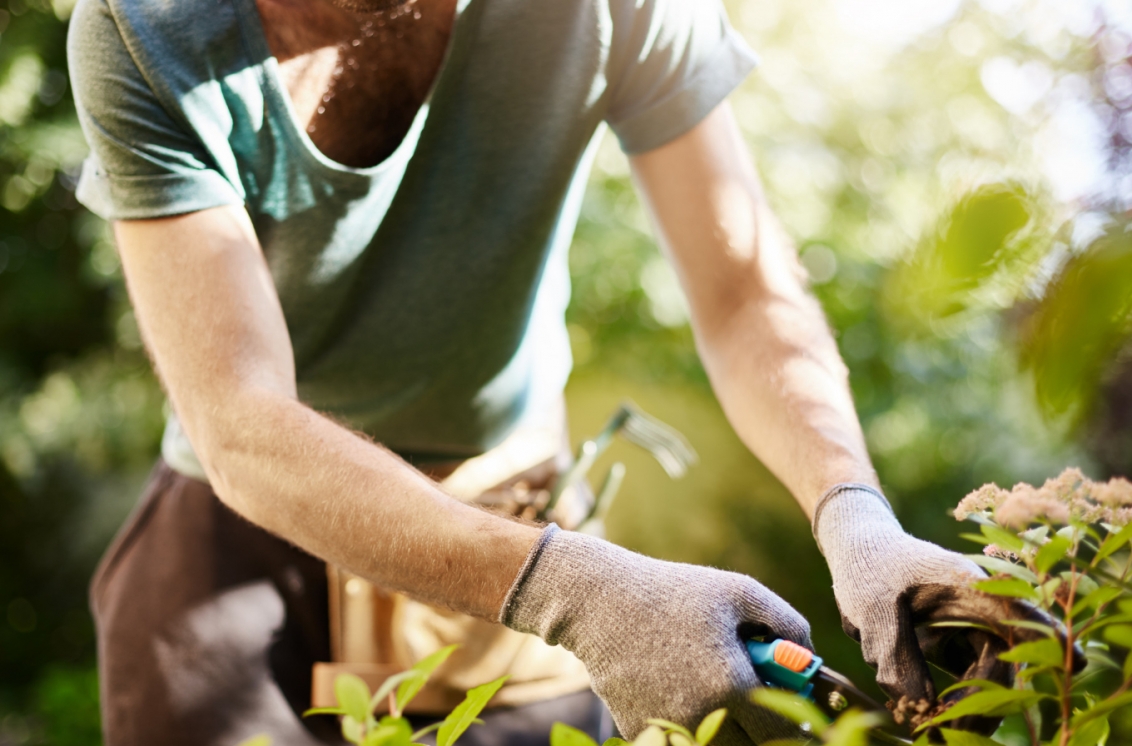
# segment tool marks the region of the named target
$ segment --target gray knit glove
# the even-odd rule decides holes
[[[811,648],[808,622],[782,599],[751,578],[744,575],[648,558],[594,537],[560,530],[553,524],[546,528],[516,579],[501,609],[500,622],[519,631],[535,634],[574,653],[587,667],[595,692],[606,702],[621,733],[631,739],[644,729],[648,718],[666,718],[693,729],[707,713],[725,706],[730,715],[712,746],[740,746],[799,735],[797,730],[781,718],[748,702],[748,693],[759,685],[743,641],[758,635],[780,636]]]
[[[815,509],[814,534],[831,570],[835,595],[845,631],[860,642],[865,660],[877,670],[877,682],[898,704],[903,696],[908,704],[936,698],[926,658],[964,679],[987,678],[1010,683],[1012,667],[996,659],[1006,647],[1005,639],[1012,637],[1015,642],[1034,638],[1042,633],[1000,624],[1005,620],[1028,620],[1056,626],[1053,620],[1026,602],[981,593],[971,588],[971,582],[986,575],[977,565],[953,552],[905,534],[882,493],[868,486],[848,484],[831,489]],[[987,625],[994,633],[925,627],[929,622],[964,621]],[[992,723],[972,721],[960,725],[975,730],[984,730]]]

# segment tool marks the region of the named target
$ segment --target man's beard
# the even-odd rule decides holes
[[[397,9],[412,4],[414,0],[328,0],[335,6],[341,9],[357,13],[378,13]]]

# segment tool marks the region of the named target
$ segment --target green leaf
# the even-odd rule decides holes
[[[1060,536],[1056,536],[1040,548],[1036,554],[1034,560],[1035,567],[1042,573],[1046,573],[1064,558],[1072,545],[1068,539]]]
[[[1089,575],[1077,574],[1077,583],[1076,594],[1081,597],[1086,596],[1099,589],[1098,585]],[[1073,578],[1073,574],[1067,571],[1060,574],[1063,580],[1067,583],[1071,583]]]
[[[358,720],[349,715],[345,715],[342,719],[341,724],[341,729],[344,739],[351,743],[357,744],[362,746],[365,733],[364,722]]]
[[[424,727],[419,730],[412,733],[411,736],[411,740],[415,742],[425,735],[438,729],[443,722],[436,722]]]
[[[619,737],[610,737],[603,742],[602,746],[628,746],[629,742]]]
[[[397,709],[402,712],[406,706],[422,689],[433,672],[442,665],[459,646],[451,645],[437,651],[418,662],[408,670],[416,672],[417,676],[411,677],[401,682],[397,690],[396,699]]]
[[[271,746],[272,740],[269,735],[262,734],[253,737],[241,742],[237,746]]]
[[[370,694],[368,687],[361,678],[353,674],[343,673],[335,677],[334,690],[339,706],[344,710],[345,714],[352,718],[360,724],[365,722],[371,711],[369,706]]]
[[[956,628],[975,629],[995,633],[994,629],[988,625],[971,621],[961,620],[948,620],[944,621],[932,622],[928,625],[933,628]]]
[[[1123,665],[1122,670],[1124,680],[1132,679],[1132,652],[1126,655]]]
[[[1038,577],[1027,568],[1021,565],[994,557],[990,557],[980,554],[966,554],[965,557],[981,567],[993,573],[1005,573],[1031,584],[1038,584]]]
[[[1007,579],[991,579],[976,582],[972,584],[974,588],[993,595],[1024,599],[1034,601],[1040,600],[1040,596],[1030,583],[1018,578],[1011,578]]]
[[[649,726],[636,737],[632,742],[632,746],[667,746],[667,739],[663,730],[656,726]]]
[[[981,534],[965,533],[960,533],[959,537],[979,544],[986,545],[992,543],[987,537]]]
[[[1128,649],[1132,649],[1132,625],[1126,624],[1113,624],[1104,628],[1103,635],[1104,639],[1109,642]]]
[[[1107,740],[1110,733],[1110,727],[1107,715],[1092,720],[1075,729],[1069,741],[1068,746],[1102,746]]]
[[[998,716],[1020,711],[1044,699],[1052,699],[1051,696],[1031,691],[1003,689],[1001,690],[986,690],[969,695],[931,720],[930,725],[942,723],[968,715],[977,715]]]
[[[1071,720],[1074,730],[1095,719],[1105,716],[1112,711],[1132,704],[1132,692],[1126,692],[1119,695],[1110,697],[1083,711],[1076,714]]]
[[[550,746],[596,746],[596,742],[586,733],[578,729],[557,721],[552,727],[550,734]]]
[[[679,732],[669,732],[669,741],[672,746],[695,746],[694,741],[683,734]]]
[[[324,714],[337,715],[342,715],[346,714],[345,710],[340,707],[321,707],[317,708],[310,708],[302,713],[302,717]]]
[[[969,688],[976,688],[982,690],[1002,690],[1007,689],[999,683],[984,679],[959,680],[938,693],[937,697],[941,697],[954,691]]]
[[[410,679],[422,677],[421,673],[412,669],[410,669],[393,675],[387,678],[373,695],[370,701],[370,708],[371,712],[377,707],[380,702],[386,698],[395,687]]]
[[[1017,553],[1021,553],[1025,548],[1025,543],[1015,534],[995,525],[989,524],[982,524],[979,529],[985,537],[992,543],[1003,549]]]
[[[773,688],[758,688],[751,693],[750,697],[752,702],[775,712],[800,725],[808,722],[812,732],[820,737],[828,726],[830,721],[811,701],[795,693]]]
[[[1129,524],[1114,534],[1110,533],[1105,539],[1095,556],[1092,562],[1092,566],[1096,566],[1103,560],[1126,545],[1132,538],[1132,524]]]
[[[825,732],[822,737],[827,746],[868,746],[868,733],[882,722],[881,717],[877,714],[860,712],[853,708],[842,713],[837,719]]]
[[[669,720],[652,718],[645,721],[651,725],[655,725],[669,732],[673,732],[682,734],[690,740],[693,738],[691,731],[683,726]]]
[[[1042,633],[1052,637],[1056,636],[1056,632],[1054,628],[1049,625],[1038,622],[1026,620],[1012,620],[1004,619],[999,622],[1006,626],[1012,626],[1030,630]]]
[[[1086,609],[1096,609],[1104,605],[1109,603],[1121,595],[1122,591],[1118,588],[1110,586],[1103,586],[1086,595],[1074,605],[1070,615],[1074,617]]]
[[[1000,744],[990,738],[970,732],[951,729],[940,729],[941,735],[943,736],[946,746],[1000,746]]]
[[[697,728],[695,734],[695,741],[701,746],[707,746],[715,736],[727,716],[727,710],[722,708],[714,711],[705,717]]]
[[[437,733],[437,746],[451,746],[468,728],[509,677],[505,675],[493,681],[474,688],[468,691],[465,698],[446,718]]]
[[[377,725],[366,736],[362,746],[409,746],[410,742],[414,736],[411,732],[411,726],[405,718],[398,717],[384,716]]]
[[[1053,639],[1045,639],[1018,644],[1009,650],[999,655],[999,659],[1007,662],[1018,663],[1024,663],[1036,666],[1063,667],[1064,663],[1064,651],[1059,640]]]

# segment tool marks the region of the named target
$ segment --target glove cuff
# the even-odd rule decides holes
[[[522,587],[547,546],[556,533],[560,533],[562,529],[555,523],[550,523],[543,530],[531,548],[527,557],[512,583],[505,597],[498,616],[498,622],[509,627],[516,599]]]
[[[826,529],[838,527],[842,524],[854,522],[855,517],[867,521],[876,521],[891,522],[898,529],[902,530],[891,505],[881,491],[874,487],[863,483],[840,483],[831,488],[820,498],[815,507],[812,525],[812,530],[819,549],[824,555],[828,556],[822,540],[823,531],[820,522],[823,516],[826,515]],[[857,504],[851,510],[839,510],[842,506],[835,503],[843,503],[848,499]],[[826,534],[835,533],[827,530]],[[853,496],[859,499],[852,500]]]

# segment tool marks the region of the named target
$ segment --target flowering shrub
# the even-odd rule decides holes
[[[1132,715],[1132,482],[1119,478],[1103,483],[1092,482],[1076,469],[1069,469],[1039,487],[1022,483],[1009,490],[988,484],[963,499],[955,510],[956,519],[976,523],[980,533],[963,535],[984,545],[983,553],[968,556],[991,574],[973,585],[988,594],[1026,600],[1061,622],[1061,630],[1035,621],[1001,621],[1005,625],[1040,633],[1037,638],[1015,644],[998,657],[1015,668],[1012,688],[987,680],[961,681],[940,694],[967,687],[975,691],[950,706],[937,704],[917,724],[917,746],[941,739],[949,746],[994,746],[998,744],[1048,746],[1118,746],[1109,723],[1116,715]],[[863,734],[847,741],[836,732],[844,722],[860,725],[862,713],[846,713],[832,725],[815,707],[784,692],[755,692],[754,700],[811,727],[825,743],[865,744]],[[950,729],[945,726],[972,715],[1007,719],[992,738]],[[1074,648],[1083,650],[1087,664],[1082,670],[1075,662]],[[873,731],[872,740],[885,740],[879,731]]]

